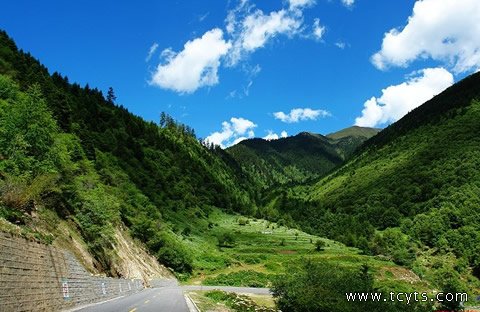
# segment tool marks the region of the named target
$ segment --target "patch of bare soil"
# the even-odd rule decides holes
[[[410,283],[413,283],[420,282],[420,279],[415,273],[408,269],[400,267],[387,267],[389,268],[385,268],[385,271],[392,273],[395,279],[406,281]]]
[[[291,250],[279,250],[278,253],[287,255],[291,254],[295,254],[298,252]]]

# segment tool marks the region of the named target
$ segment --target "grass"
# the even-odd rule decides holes
[[[212,291],[201,291],[189,292],[189,296],[196,304],[201,311],[220,312],[275,312],[279,311],[275,308],[275,304],[272,297],[267,295],[239,294],[223,292],[218,290]]]
[[[257,287],[261,287],[270,286],[271,282],[275,275],[271,274],[266,274],[262,272],[251,270],[243,270],[241,271],[233,272],[226,274],[220,274],[214,277],[207,277],[204,281],[203,279],[203,284],[208,285],[218,286],[222,285],[229,286],[236,286]]]
[[[377,278],[378,287],[384,287],[389,290],[394,289],[425,291],[431,289],[427,283],[417,278],[414,273],[389,261],[361,254],[358,249],[348,247],[338,242],[308,234],[299,230],[286,227],[264,220],[251,218],[247,220],[243,216],[229,215],[214,208],[208,216],[208,220],[196,221],[214,224],[212,228],[204,230],[192,225],[192,233],[184,238],[184,242],[192,252],[194,259],[194,270],[192,275],[183,281],[184,284],[194,284],[269,287],[275,276],[286,273],[290,266],[300,262],[307,258],[330,262],[341,267],[358,267],[366,263],[371,269]],[[217,234],[225,232],[233,233],[234,243],[228,247],[218,247]],[[323,251],[315,251],[315,242],[318,240],[324,241],[325,246]]]

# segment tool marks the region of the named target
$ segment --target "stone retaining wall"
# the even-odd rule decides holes
[[[56,311],[101,301],[136,292],[143,289],[142,280],[133,280],[96,277],[87,272],[79,262],[71,253],[52,247],[0,232],[0,312],[19,311]]]

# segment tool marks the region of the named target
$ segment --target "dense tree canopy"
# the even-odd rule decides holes
[[[159,124],[147,122],[115,104],[116,98],[112,87],[105,98],[101,91],[69,82],[68,78],[56,73],[50,75],[45,67],[27,53],[20,52],[6,33],[0,32],[0,213],[14,222],[23,222],[18,210],[27,211],[37,204],[55,207],[63,218],[73,218],[101,267],[108,271],[113,230],[121,221],[129,227],[133,236],[141,239],[162,262],[179,271],[191,271],[191,260],[182,242],[173,235],[167,221],[173,218],[177,211],[203,210],[213,206],[232,212],[254,214],[257,210],[255,195],[240,168],[232,158],[221,149],[206,147],[198,140],[190,127],[178,123],[165,113],[160,116]]]

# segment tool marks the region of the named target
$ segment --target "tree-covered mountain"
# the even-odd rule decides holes
[[[252,214],[256,213],[255,194],[241,169],[231,157],[220,148],[210,148],[201,144],[190,127],[175,122],[171,117],[161,114],[158,123],[147,122],[115,104],[113,89],[106,98],[99,90],[69,82],[68,78],[57,73],[50,74],[47,69],[29,54],[19,50],[5,32],[0,32],[0,216],[14,224],[26,225],[27,229],[35,228],[33,211],[39,207],[51,209],[62,219],[72,221],[87,243],[91,252],[96,257],[99,270],[106,271],[112,268],[112,247],[114,228],[125,224],[130,230],[132,235],[145,243],[162,262],[179,271],[189,271],[192,264],[180,238],[176,237],[167,223],[178,212],[200,218],[209,212],[210,207],[217,207],[225,211]]]
[[[266,140],[257,138],[245,140],[227,149],[228,153],[235,159],[257,184],[264,188],[292,183],[302,183],[312,179],[321,177],[343,162],[360,145],[366,140],[378,133],[379,129],[356,127],[351,127],[326,136],[305,132],[289,137],[276,140]]]
[[[480,72],[461,81],[427,102],[367,141],[347,163],[319,181],[309,186],[302,186],[286,191],[274,200],[284,213],[288,213],[305,228],[309,227],[311,231],[361,248],[367,252],[385,255],[398,263],[412,267],[420,276],[436,272],[432,278],[440,281],[446,274],[458,276],[462,275],[465,283],[474,283],[464,276],[480,277],[480,163]]]
[[[57,73],[50,74],[45,66],[29,54],[19,50],[5,32],[0,33],[0,217],[45,241],[51,241],[64,234],[55,230],[55,223],[68,220],[69,227],[80,234],[95,260],[98,271],[116,275],[114,247],[116,229],[126,227],[133,237],[142,241],[161,262],[180,272],[192,271],[193,260],[182,238],[192,229],[184,220],[197,220],[195,226],[209,230],[212,226],[206,220],[213,207],[229,212],[280,220],[278,213],[271,213],[260,206],[261,191],[253,175],[243,169],[231,154],[217,147],[206,146],[197,139],[192,129],[176,122],[165,114],[160,115],[158,123],[146,122],[115,103],[115,96],[112,88],[105,97],[98,89],[69,82],[68,78]],[[305,162],[323,174],[344,160],[343,155],[338,152],[337,141],[319,135],[303,134],[298,136],[299,141],[285,147],[294,150],[301,144],[304,154],[322,152],[327,161],[318,163],[305,157]]]

